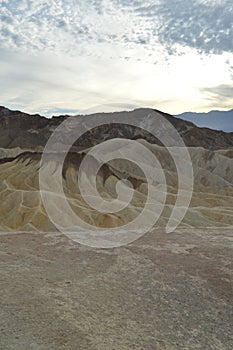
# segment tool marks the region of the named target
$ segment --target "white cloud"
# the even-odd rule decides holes
[[[38,0],[0,1],[0,42],[1,62],[0,71],[1,83],[4,87],[0,93],[1,102],[10,107],[16,106],[29,111],[45,111],[69,109],[81,110],[99,105],[109,107],[139,105],[160,108],[176,114],[188,109],[199,110],[208,110],[209,102],[202,90],[226,84],[232,85],[233,47],[233,31],[231,19],[233,14],[232,2],[228,0],[217,1],[185,0],[147,0],[143,1],[131,0],[78,0]]]
[[[47,48],[59,51],[67,51],[76,54],[83,50],[90,43],[95,44],[99,42],[112,44],[118,42],[129,45],[142,45],[155,46],[162,43],[169,50],[173,50],[176,43],[196,48],[208,52],[219,52],[226,51],[231,52],[233,48],[233,29],[232,25],[233,7],[231,0],[212,1],[210,6],[210,1],[192,0],[173,0],[169,1],[163,0],[147,0],[142,2],[125,0],[102,0],[96,1],[76,0],[40,0],[36,1],[30,0],[10,0],[1,2],[1,23],[0,30],[2,43],[8,46],[42,50]]]

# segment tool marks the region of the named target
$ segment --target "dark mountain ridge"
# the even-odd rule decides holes
[[[54,130],[59,124],[69,117],[68,115],[49,118],[44,117],[38,114],[31,115],[20,111],[13,111],[4,107],[0,107],[0,148],[14,148],[19,147],[23,149],[27,149],[36,150],[40,147],[44,147],[47,141]],[[228,133],[207,128],[200,128],[191,122],[178,118],[166,113],[156,110],[146,109],[138,109],[128,112],[102,113],[93,114],[96,118],[112,116],[114,115],[116,120],[119,114],[126,114],[130,113],[135,118],[143,115],[143,124],[147,124],[148,118],[148,113],[155,111],[164,117],[175,127],[182,137],[187,147],[201,147],[212,150],[233,148],[233,132]],[[143,125],[141,129],[128,125],[113,123],[109,123],[101,126],[97,128],[93,129],[91,133],[87,133],[80,138],[75,146],[86,147],[92,146],[107,139],[121,137],[131,139],[144,139],[152,143],[156,143],[161,144],[155,138],[143,130]],[[78,115],[75,117],[79,118],[80,126],[90,116],[86,115]],[[152,131],[157,128],[156,122],[151,125]]]

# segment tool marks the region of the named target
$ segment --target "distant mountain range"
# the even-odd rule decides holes
[[[199,113],[187,112],[177,115],[176,116],[182,119],[192,122],[198,126],[201,127],[205,127],[213,129],[220,130],[227,132],[233,132],[233,109],[232,109],[228,111],[222,111],[214,110],[207,113]]]

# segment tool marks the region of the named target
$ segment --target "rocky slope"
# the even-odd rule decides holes
[[[33,116],[1,107],[0,116],[0,231],[53,231],[57,230],[49,218],[42,203],[39,182],[39,174],[42,152],[48,138],[58,125],[69,116],[64,116],[47,119],[37,115]],[[178,181],[176,168],[166,148],[161,145],[157,138],[147,133],[142,129],[115,123],[99,127],[83,135],[74,145],[65,160],[62,179],[64,191],[75,214],[90,224],[102,228],[108,228],[119,227],[136,218],[141,212],[147,198],[147,180],[139,168],[126,161],[120,160],[114,160],[104,165],[97,174],[97,188],[102,197],[108,199],[116,198],[116,185],[119,180],[126,179],[130,181],[134,189],[134,194],[128,207],[118,213],[99,213],[88,205],[81,195],[77,176],[81,162],[92,146],[110,138],[128,138],[128,150],[134,147],[131,140],[135,140],[153,153],[160,162],[165,174],[167,186],[166,202],[164,208],[156,225],[162,227],[166,225],[177,197]],[[188,148],[192,160],[194,172],[194,191],[190,207],[182,223],[186,227],[218,227],[233,226],[233,133],[226,133],[205,129],[201,129],[192,124],[163,113],[158,112],[171,122],[179,132]],[[142,127],[149,124],[155,135],[165,134],[166,139],[170,140],[165,130],[157,129],[156,123],[150,125],[149,109],[140,109],[132,112],[121,112],[121,116],[130,113],[135,117],[143,116]],[[49,177],[53,179],[54,175],[59,167],[59,154],[52,153],[45,166]],[[157,197],[158,203],[162,200],[163,188],[159,178],[155,185],[158,190]],[[65,215],[55,197],[52,206],[66,220]],[[80,127],[91,117],[85,116],[77,116]],[[144,159],[144,165],[148,170],[152,165],[149,159]],[[102,114],[96,114],[93,118],[103,118]],[[116,121],[120,115],[116,112]],[[108,114],[104,114],[104,118],[108,119]]]

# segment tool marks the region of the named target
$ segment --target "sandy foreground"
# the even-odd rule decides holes
[[[1,287],[0,310],[0,350],[58,350],[62,349],[73,350],[92,350],[133,349],[154,350],[158,349],[171,350],[213,349],[220,350],[233,350],[233,229],[179,229],[175,233],[166,234],[161,230],[157,230],[144,236],[139,240],[127,246],[108,250],[91,248],[79,245],[60,234],[39,234],[33,233],[0,235],[0,283]]]

